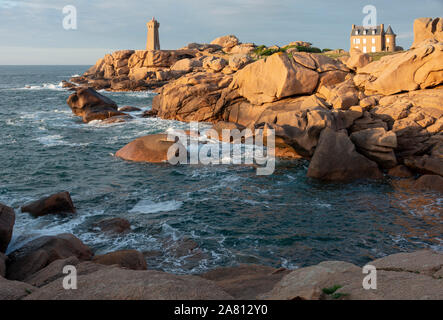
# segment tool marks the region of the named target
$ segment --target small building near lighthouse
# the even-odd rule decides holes
[[[396,35],[393,31],[391,26],[389,25],[386,31],[384,29],[384,23],[375,27],[368,27],[352,25],[350,40],[351,43],[350,48],[353,49],[353,48],[358,49],[364,53],[379,52],[392,52],[396,51]]]
[[[159,30],[160,24],[158,21],[157,22],[153,16],[152,20],[147,23],[148,32],[147,37],[147,41],[146,50],[150,51],[159,50],[160,50]]]

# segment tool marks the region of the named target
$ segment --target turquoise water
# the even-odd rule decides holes
[[[361,181],[349,184],[325,184],[306,178],[307,161],[280,161],[273,176],[257,176],[254,168],[246,166],[178,166],[130,163],[116,158],[112,155],[127,143],[142,135],[161,132],[171,128],[185,128],[186,124],[170,120],[136,118],[125,124],[102,125],[98,122],[86,124],[72,114],[65,102],[70,93],[59,86],[60,82],[86,70],[88,66],[0,66],[0,201],[16,209],[17,221],[9,251],[38,236],[66,232],[73,233],[99,253],[120,249],[137,249],[147,253],[148,267],[178,273],[197,273],[212,268],[240,263],[253,263],[294,268],[313,264],[326,260],[343,260],[362,265],[374,258],[393,253],[426,248],[443,251],[442,195],[394,188],[388,179],[382,182]],[[19,207],[24,203],[63,190],[70,191],[78,212],[74,217],[47,216],[35,219],[20,211]],[[95,231],[92,223],[107,217],[124,217],[132,223],[133,231],[123,236],[108,236]],[[148,92],[134,93],[104,93],[122,106],[129,105],[149,109],[154,95]],[[177,244],[195,242],[199,249],[189,256],[177,249]]]

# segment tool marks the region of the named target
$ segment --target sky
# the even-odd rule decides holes
[[[123,49],[144,49],[146,44],[146,22],[154,16],[160,23],[160,40],[162,49],[178,49],[192,42],[207,43],[222,35],[234,34],[243,42],[252,42],[258,45],[284,45],[297,40],[312,42],[315,47],[336,49],[338,48],[349,49],[349,36],[352,23],[361,26],[366,15],[362,12],[365,5],[373,5],[377,10],[377,23],[390,24],[397,35],[398,45],[409,48],[413,41],[413,22],[415,18],[443,16],[443,0],[335,0],[331,1],[309,0],[134,0],[117,1],[110,0],[0,0],[0,65],[66,64],[79,65],[91,65],[107,53]],[[76,7],[77,29],[64,29],[64,22],[72,11],[63,13],[63,8],[68,5]]]

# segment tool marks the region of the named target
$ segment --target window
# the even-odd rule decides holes
[[[363,44],[366,44],[366,38],[363,39]]]
[[[387,37],[387,43],[391,42],[390,41],[389,37],[388,39]]]
[[[372,38],[372,44],[375,44],[376,43],[376,39],[374,38]]]
[[[374,46],[372,46],[372,52],[376,52],[376,47]]]
[[[358,37],[356,40],[357,45],[358,44],[360,44],[360,39]]]
[[[359,33],[359,31],[357,29],[355,32],[355,35],[358,35]]]
[[[363,33],[365,36],[367,33],[367,31],[365,29]]]
[[[365,45],[363,48],[363,53],[366,53],[367,51],[367,49]]]
[[[356,43],[356,39],[354,37],[353,42],[354,45]]]
[[[372,30],[372,34],[375,35],[376,34],[376,30]]]

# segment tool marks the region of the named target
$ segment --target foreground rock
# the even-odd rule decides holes
[[[99,264],[106,265],[118,265],[119,267],[134,270],[147,270],[147,265],[144,257],[142,253],[136,250],[122,250],[113,252],[103,255],[94,256],[92,261]]]
[[[443,298],[443,278],[438,276],[443,266],[443,255],[427,251],[420,251],[415,253],[394,255],[367,263],[377,267],[377,290],[365,290],[362,286],[364,275],[361,268],[349,263],[337,261],[327,261],[314,266],[299,269],[286,276],[268,293],[260,297],[264,299],[280,299],[284,300],[303,299],[309,300],[328,299],[371,300],[396,300],[400,299],[409,300],[439,300]]]
[[[124,113],[118,111],[118,108],[116,103],[110,99],[100,94],[93,89],[89,87],[80,87],[68,98],[67,103],[71,109],[74,114],[83,118],[83,122],[87,123],[94,120],[102,120],[116,116],[125,115]]]
[[[270,291],[284,276],[291,271],[284,269],[280,270],[269,267],[256,265],[241,265],[237,267],[218,268],[201,275],[200,276],[206,279],[213,281],[225,291],[236,299],[245,300],[254,300],[260,295]]]
[[[55,281],[45,286],[40,288],[25,298],[27,300],[229,300],[233,298],[212,282],[196,276],[179,276],[156,271],[140,271],[126,270],[115,267],[102,266],[104,267],[95,272],[85,275],[78,276],[78,290],[64,290],[59,281]]]
[[[75,213],[76,211],[74,205],[70,196],[69,192],[61,192],[41,199],[21,207],[21,211],[29,213],[34,217],[38,217],[50,214]]]
[[[13,209],[7,206],[0,203],[0,253],[5,252],[9,244],[12,237],[15,220],[15,213]]]
[[[362,178],[368,178],[377,179],[383,177],[376,163],[366,158],[357,152],[354,145],[344,131],[337,132],[329,128],[325,128],[322,132],[320,136],[319,142],[309,166],[307,176],[313,178],[334,181],[347,181]]]
[[[157,134],[155,135],[150,135],[139,138],[131,142],[118,151],[114,156],[127,160],[137,162],[144,162],[159,163],[164,162],[168,160],[168,153],[169,149],[173,146],[175,142],[167,140],[168,136],[167,134]]]
[[[29,284],[17,281],[11,281],[4,278],[0,276],[0,301],[11,300],[19,300],[23,298],[31,293],[37,289]]]
[[[62,259],[74,256],[81,260],[90,260],[92,257],[92,251],[77,238],[70,234],[62,234],[55,236],[46,236],[33,240],[25,245],[21,248],[9,254],[9,260],[7,266],[7,278],[11,280],[23,280],[42,269],[55,260]]]

